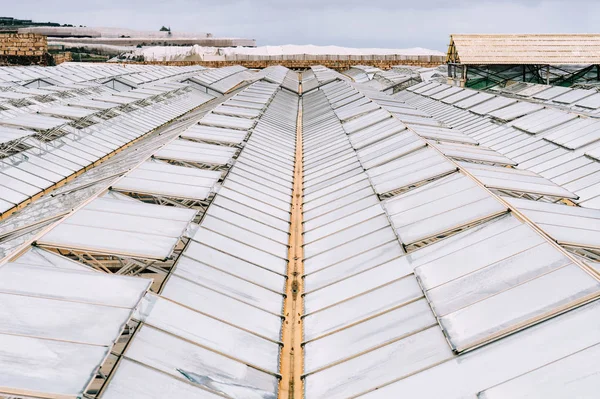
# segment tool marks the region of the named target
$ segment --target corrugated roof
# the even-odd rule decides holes
[[[571,64],[575,65],[600,64],[600,34],[452,34],[447,55],[447,62],[455,62],[468,65],[489,64],[527,64],[558,65]]]
[[[392,97],[373,86],[344,80],[320,66],[301,77],[280,70],[230,95],[213,97],[191,89],[170,99],[135,102],[136,110],[93,125],[48,141],[51,153],[35,146],[0,160],[0,200],[38,195],[46,186],[84,167],[85,171],[0,222],[0,395],[48,398],[226,398],[271,399],[289,397],[340,399],[352,397],[462,398],[595,397],[600,376],[596,360],[600,343],[600,227],[600,167],[600,138],[590,118],[557,108],[554,94],[537,100],[471,92],[465,98],[445,84],[422,84]],[[117,154],[99,164],[98,157],[130,143]]]

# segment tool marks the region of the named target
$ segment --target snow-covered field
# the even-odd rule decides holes
[[[283,45],[281,46],[264,46],[251,48],[247,47],[237,48],[224,48],[219,50],[225,55],[232,54],[257,55],[296,55],[300,54],[321,55],[445,55],[438,51],[421,48],[394,49],[376,48],[351,48],[334,46],[298,45]]]
[[[260,56],[280,56],[313,55],[403,55],[407,56],[422,55],[445,55],[441,52],[422,48],[393,49],[377,48],[350,48],[334,46],[294,45],[270,46],[225,48],[205,47],[197,46],[157,46],[137,48],[125,54],[125,58],[135,58],[143,56],[146,61],[183,61],[206,60],[217,60],[229,56],[237,55]]]

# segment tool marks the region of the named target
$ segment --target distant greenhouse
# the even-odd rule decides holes
[[[481,88],[503,86],[510,80],[566,86],[593,81],[600,81],[600,34],[452,34],[447,54],[447,61],[450,65],[449,77],[468,87]]]

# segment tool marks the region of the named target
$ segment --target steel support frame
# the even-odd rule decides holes
[[[199,162],[195,162],[179,160],[167,159],[161,159],[170,164],[178,166],[183,166],[200,169],[206,170],[217,171],[226,171],[232,166],[227,164],[224,165],[220,164],[211,164]],[[156,158],[153,155],[152,158]]]
[[[185,136],[181,136],[186,140],[188,140],[193,142],[220,146],[233,148],[240,149],[242,148],[239,143],[227,143],[213,140],[203,139]]]
[[[492,187],[488,187],[489,190],[499,195],[507,197],[525,199],[535,201],[550,203],[558,203],[562,201],[564,197],[558,197],[546,195],[517,191],[505,189],[501,189]]]
[[[121,255],[102,254],[89,251],[74,249],[55,248],[43,245],[41,247],[65,257],[83,264],[91,268],[110,274],[137,276],[148,270],[160,274],[166,275],[166,271],[172,267],[172,260],[167,260],[163,261],[125,256]]]
[[[462,72],[465,72],[465,87],[475,87],[481,89],[488,89],[497,86],[503,87],[510,81],[519,81],[533,83],[563,86],[571,86],[577,83],[600,80],[600,65],[584,65],[579,68],[571,70],[565,69],[563,66],[542,64],[538,65],[522,64],[511,64],[467,65],[457,64],[448,64],[448,76],[453,79],[457,79],[457,70],[462,68]],[[592,77],[586,79],[586,75],[594,71],[597,73]],[[514,70],[511,74],[507,72]]]
[[[600,250],[593,248],[578,247],[572,246],[564,245],[565,248],[571,252],[576,254],[581,257],[595,263],[600,262]]]
[[[193,221],[194,223],[198,223],[202,218],[207,210],[215,195],[212,191],[209,196],[204,200],[188,199],[184,199],[160,195],[154,194],[145,194],[116,189],[111,190],[143,202],[156,205],[171,206],[188,209],[193,209],[198,211]]]

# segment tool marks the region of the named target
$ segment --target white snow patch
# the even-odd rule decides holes
[[[309,55],[401,55],[407,56],[426,55],[444,56],[442,52],[418,47],[402,49],[368,48],[351,48],[335,46],[292,45],[224,48],[195,46],[153,46],[136,49],[124,55],[128,58],[143,56],[146,61],[171,61],[194,60],[217,60],[226,56],[242,55],[255,56],[286,56]]]
[[[297,45],[291,45],[251,47],[223,48],[219,50],[225,55],[233,54],[256,55],[298,55],[302,54],[317,55],[445,55],[438,51],[426,49],[418,47],[413,48],[401,49],[369,48],[351,48],[335,46]]]

